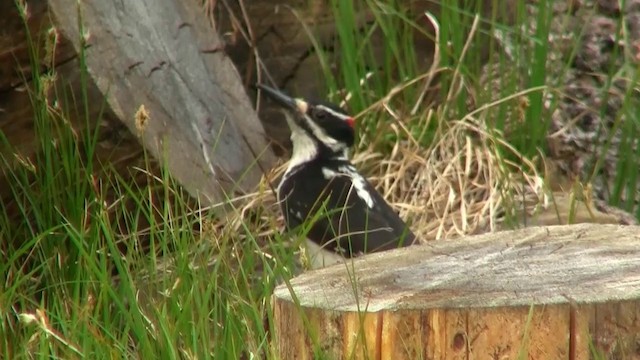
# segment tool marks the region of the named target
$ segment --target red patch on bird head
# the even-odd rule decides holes
[[[346,120],[346,121],[349,126],[353,128],[355,125],[355,119],[352,117],[348,117]]]

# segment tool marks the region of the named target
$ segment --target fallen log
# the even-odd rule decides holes
[[[272,299],[276,353],[283,359],[314,359],[321,355],[333,359],[468,359],[475,358],[498,359],[586,359],[598,352],[608,358],[638,358],[640,338],[640,226],[582,224],[578,225],[529,228],[461,238],[371,255],[350,262],[303,274],[276,288]]]
[[[255,112],[252,107],[235,68],[224,52],[221,41],[209,23],[198,1],[165,1],[160,3],[149,0],[122,2],[92,0],[79,2],[72,0],[50,0],[49,5],[56,26],[67,40],[72,42],[77,53],[82,54],[92,80],[106,97],[109,107],[130,130],[139,136],[142,143],[190,193],[201,198],[204,204],[216,203],[251,190],[259,180],[263,169],[268,169],[275,160]]]

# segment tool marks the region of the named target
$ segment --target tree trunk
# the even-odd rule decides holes
[[[277,288],[273,296],[276,353],[287,359],[313,359],[321,353],[331,358],[410,359],[587,359],[593,354],[590,345],[607,358],[639,359],[640,352],[640,226],[582,225],[531,228],[469,237],[370,255],[348,263],[304,274]]]
[[[49,4],[56,25],[73,44],[78,53],[84,53],[89,74],[102,93],[106,95],[109,106],[154,156],[167,165],[171,174],[193,194],[199,196],[205,204],[222,201],[251,189],[258,181],[264,169],[270,168],[274,160],[261,126],[231,61],[226,57],[218,37],[209,24],[204,13],[196,1],[169,1],[159,2],[148,0],[119,2],[92,0],[79,2],[71,0],[50,0]]]

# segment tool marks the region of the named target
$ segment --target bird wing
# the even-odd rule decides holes
[[[338,252],[348,257],[410,245],[415,242],[415,236],[406,224],[367,180],[362,177],[358,179],[360,188],[356,188],[351,174],[338,173],[328,181],[320,174],[307,174],[293,178],[284,182],[281,191],[285,195],[282,199],[282,209],[287,219],[287,225],[291,229],[306,225],[307,237],[327,249]],[[362,189],[370,198],[363,197]]]

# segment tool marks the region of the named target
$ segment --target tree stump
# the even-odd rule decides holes
[[[632,226],[582,224],[577,225],[529,228],[462,238],[369,255],[351,262],[303,274],[276,288],[273,296],[274,346],[282,359],[313,359],[319,356],[334,359],[586,359],[597,353],[605,358],[640,359],[640,227]]]

